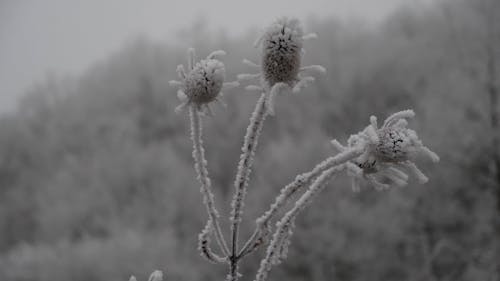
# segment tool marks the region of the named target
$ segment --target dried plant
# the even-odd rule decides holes
[[[191,137],[193,144],[193,153],[194,165],[208,215],[208,221],[199,236],[198,247],[202,256],[211,262],[228,264],[229,270],[226,280],[235,281],[239,279],[238,266],[242,259],[264,244],[268,246],[255,278],[256,281],[265,281],[273,265],[277,265],[286,258],[297,215],[306,208],[334,177],[344,172],[353,179],[353,191],[360,191],[360,181],[364,181],[379,191],[394,186],[403,186],[407,184],[409,177],[407,173],[414,175],[419,183],[426,183],[428,179],[413,162],[418,155],[426,156],[436,163],[440,158],[420,141],[415,131],[407,128],[407,120],[415,115],[412,110],[406,110],[390,115],[379,129],[376,117],[371,116],[369,125],[360,132],[350,136],[345,147],[336,140],[330,142],[339,153],[322,161],[310,171],[296,176],[294,180],[283,188],[267,211],[257,218],[255,230],[249,239],[240,246],[239,237],[239,230],[245,199],[258,142],[266,117],[274,114],[274,103],[277,94],[287,91],[297,92],[315,79],[306,73],[324,73],[325,69],[318,65],[301,67],[304,39],[315,38],[315,34],[304,35],[300,22],[296,19],[280,18],[267,28],[254,45],[261,46],[262,50],[260,65],[245,59],[244,63],[261,71],[256,74],[238,74],[238,81],[255,81],[259,83],[246,86],[246,90],[257,91],[262,94],[257,102],[244,137],[243,145],[234,183],[234,195],[231,204],[229,241],[225,238],[219,222],[220,217],[216,207],[203,146],[201,116],[211,112],[209,104],[214,101],[220,101],[222,88],[238,86],[238,82],[225,82],[225,66],[216,57],[223,55],[224,51],[215,51],[199,62],[195,62],[194,49],[188,49],[188,72],[181,64],[177,69],[181,81],[169,81],[173,85],[179,87],[178,94],[181,104],[175,111],[179,112],[187,106],[191,122]],[[285,214],[277,220],[273,230],[272,223],[278,213],[284,209],[292,196],[301,192],[302,194]],[[163,278],[161,271],[155,271],[148,280],[159,281]],[[215,238],[218,247],[214,250],[211,245],[211,238]]]

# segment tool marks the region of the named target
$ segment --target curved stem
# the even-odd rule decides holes
[[[207,164],[203,147],[202,136],[202,126],[200,120],[199,113],[195,105],[189,105],[189,112],[191,123],[191,137],[193,144],[193,157],[195,164],[195,170],[197,174],[197,178],[201,185],[201,192],[203,195],[203,201],[206,207],[207,212],[209,216],[209,219],[212,223],[216,240],[220,247],[224,255],[228,255],[229,251],[223,236],[218,219],[219,216],[215,206],[215,201],[213,193],[211,189],[211,182],[208,175]]]
[[[294,181],[290,183],[281,190],[279,196],[277,196],[274,202],[270,207],[262,216],[257,219],[257,226],[254,232],[242,249],[239,254],[240,257],[250,253],[262,244],[261,238],[261,234],[270,221],[279,210],[280,208],[284,206],[290,197],[303,187],[311,184],[313,180],[327,170],[333,167],[344,163],[357,157],[363,153],[363,149],[350,149],[328,158],[316,166],[310,171],[297,176]]]
[[[345,168],[345,165],[341,164],[328,169],[322,172],[320,176],[316,178],[316,179],[309,188],[296,202],[293,208],[283,216],[281,220],[277,224],[277,228],[267,249],[265,258],[261,262],[259,269],[256,276],[255,281],[264,281],[267,277],[268,274],[271,269],[272,265],[278,263],[280,259],[280,252],[283,251],[283,245],[289,242],[285,240],[290,239],[290,231],[293,226],[293,222],[297,216],[299,212],[306,208],[325,186],[328,181],[339,172]]]

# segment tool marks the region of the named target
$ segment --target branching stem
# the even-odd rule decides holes
[[[288,243],[284,239],[290,239],[289,232],[293,226],[293,222],[299,212],[306,208],[314,198],[325,187],[327,182],[332,179],[332,177],[345,168],[345,164],[335,166],[324,171],[314,181],[309,188],[295,203],[294,207],[284,215],[280,221],[276,224],[277,228],[267,249],[265,258],[261,262],[259,269],[256,276],[255,281],[263,281],[266,279],[269,272],[271,270],[272,264],[279,262],[280,257],[278,257],[280,249],[284,243]]]
[[[310,171],[297,176],[294,181],[285,186],[281,191],[279,196],[275,200],[268,210],[261,217],[257,219],[257,226],[254,232],[248,241],[244,245],[239,254],[240,257],[244,256],[252,252],[260,245],[262,244],[262,235],[264,230],[276,213],[285,205],[289,198],[303,187],[311,184],[313,180],[327,170],[331,168],[344,163],[357,157],[364,152],[360,149],[350,149],[328,158],[319,164]]]

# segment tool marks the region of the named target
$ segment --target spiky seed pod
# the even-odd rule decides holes
[[[187,72],[183,65],[178,65],[177,70],[180,81],[175,80],[169,81],[170,85],[178,87],[177,95],[181,103],[175,110],[177,113],[181,111],[188,105],[193,106],[199,111],[211,115],[211,110],[208,104],[214,101],[219,101],[224,105],[220,98],[222,94],[221,90],[233,88],[239,86],[239,82],[224,82],[225,76],[225,68],[223,63],[215,58],[226,54],[223,50],[218,50],[211,53],[204,59],[195,64],[195,52],[193,48],[189,48],[188,53]]]
[[[381,128],[377,128],[377,119],[373,115],[370,119],[371,124],[359,133],[351,136],[348,141],[348,146],[344,147],[337,142],[333,142],[334,146],[341,151],[355,147],[363,148],[364,153],[351,162],[353,163],[348,166],[354,179],[353,183],[358,181],[359,177],[365,179],[377,189],[385,189],[389,187],[393,184],[397,186],[403,186],[407,184],[408,176],[404,171],[414,175],[419,183],[425,183],[428,179],[417,167],[412,161],[419,155],[424,155],[434,162],[439,162],[439,156],[426,147],[419,138],[416,132],[406,127],[408,123],[406,119],[414,117],[415,113],[411,110],[405,110],[396,113],[388,117]],[[358,189],[357,182],[353,186]]]
[[[191,71],[187,73],[183,87],[184,92],[190,102],[199,105],[206,104],[216,100],[220,93],[225,79],[225,71],[224,64],[218,60],[214,59],[204,59],[197,63]]]
[[[298,19],[289,19],[285,17],[277,20],[267,28],[261,39],[262,45],[262,62],[261,62],[263,77],[270,87],[279,82],[283,82],[292,85],[297,81],[297,77],[300,70],[301,62],[301,55],[303,43],[303,31]]]

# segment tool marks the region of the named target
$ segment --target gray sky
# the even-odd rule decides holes
[[[422,2],[426,0],[254,0],[241,1],[236,0],[54,0],[0,0],[0,112],[14,110],[17,97],[28,89],[34,82],[43,80],[50,73],[58,75],[77,75],[94,62],[119,49],[124,42],[144,33],[152,39],[165,41],[179,29],[188,26],[201,16],[205,18],[212,29],[226,29],[232,36],[253,26],[260,27],[270,22],[277,16],[294,16],[304,19],[312,15],[319,17],[337,16],[344,19],[353,18],[362,18],[368,21],[378,21],[392,11],[398,4]]]

